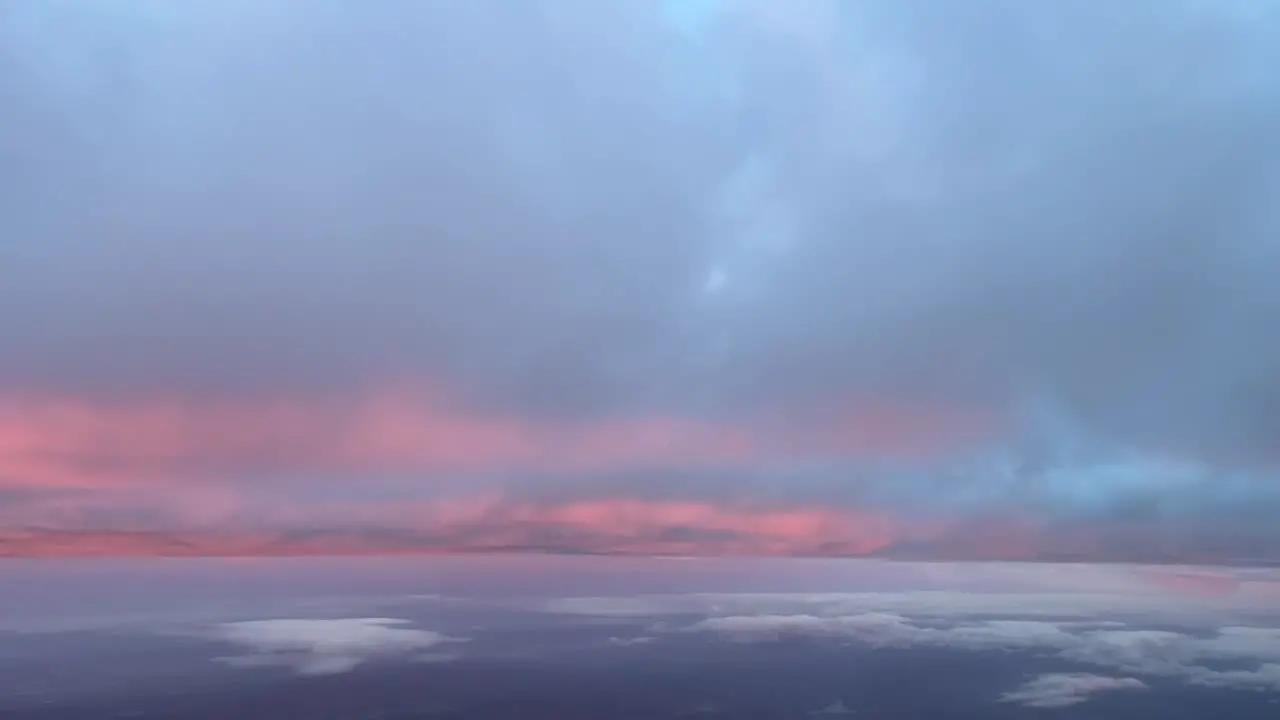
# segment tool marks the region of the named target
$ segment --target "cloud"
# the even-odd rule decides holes
[[[865,615],[882,618],[904,617],[946,621],[1025,620],[1050,621],[1079,629],[1104,628],[1119,624],[1152,622],[1196,626],[1207,622],[1221,627],[1257,616],[1274,616],[1279,585],[1273,573],[1264,571],[1247,581],[1232,596],[1205,596],[1194,592],[1170,593],[1161,585],[1147,583],[1143,574],[1124,566],[993,563],[964,563],[955,565],[973,576],[969,588],[898,591],[859,591],[792,593],[705,593],[646,595],[619,597],[572,597],[552,599],[542,604],[543,611],[572,615],[618,617],[701,615],[715,618],[760,616],[823,619]],[[811,561],[819,564],[806,572],[796,572],[796,581],[811,585],[814,577],[845,577],[859,572],[874,573],[882,568],[861,566],[862,561]],[[887,563],[883,571],[921,567],[924,578],[929,579],[930,565]],[[946,574],[934,581],[943,587],[956,584]],[[920,577],[913,572],[903,574],[918,584]]]
[[[712,618],[699,622],[690,627],[691,631],[717,633],[738,641],[755,642],[791,637],[831,638],[856,640],[874,647],[942,646],[973,650],[1016,649],[1036,649],[1075,646],[1076,637],[1050,622],[1022,620],[992,620],[943,628],[920,626],[903,616],[880,613],[865,613],[833,617],[797,616],[735,616]]]
[[[216,626],[211,633],[214,639],[239,646],[250,652],[245,655],[222,658],[223,662],[238,667],[284,666],[306,675],[323,675],[347,672],[369,660],[385,658],[409,658],[443,643],[457,641],[435,632],[402,626],[409,624],[407,620],[383,618],[345,618],[341,619],[277,619],[231,622]]]
[[[1275,573],[1254,570],[1234,571],[1239,587],[1232,595],[1203,594],[1196,589],[1173,595],[1163,583],[1150,581],[1150,569],[1091,566],[976,565],[959,565],[980,589],[936,591],[792,593],[734,593],[562,598],[542,604],[542,610],[559,614],[656,619],[655,630],[707,634],[735,642],[772,642],[787,638],[857,643],[872,648],[944,648],[977,652],[1014,650],[1033,653],[1075,666],[1083,664],[1138,677],[1169,678],[1192,684],[1240,689],[1280,689],[1275,672],[1280,663],[1280,616],[1277,612]]]
[[[1262,486],[1255,476],[1228,477],[1166,465],[1120,464],[1073,475],[1054,465],[1030,485],[1005,455],[950,464],[945,447],[987,431],[983,422],[942,413],[852,412],[841,419],[792,427],[654,419],[589,424],[549,423],[456,414],[412,393],[365,402],[304,404],[88,403],[31,398],[0,404],[0,524],[25,535],[10,533],[3,550],[7,555],[92,554],[199,554],[354,552],[511,549],[670,554],[869,555],[905,558],[978,558],[1175,560],[1208,562],[1268,557],[1273,527],[1256,518]],[[1151,511],[1125,520],[1108,518],[1110,504],[1118,501]],[[940,464],[925,472],[910,467],[932,453]],[[1195,517],[1208,513],[1236,519],[1230,527]]]
[[[650,644],[656,639],[651,636],[639,636],[630,638],[616,637],[608,637],[609,644],[621,647],[628,647],[632,646]]]
[[[1280,644],[1275,641],[1277,629],[1254,627],[1224,627],[1208,633],[1197,628],[1184,632],[1138,629],[1083,629],[1068,623],[1038,620],[992,620],[956,623],[941,628],[896,615],[867,613],[829,617],[761,615],[708,618],[689,626],[689,631],[714,633],[738,642],[765,642],[791,637],[853,641],[875,648],[939,647],[972,651],[1021,650],[1045,654],[1062,659],[1135,674],[1175,678],[1193,684],[1242,689],[1280,689],[1275,667],[1280,666]],[[1054,675],[1054,680],[1027,688],[1028,692],[1064,691],[1061,678]],[[1254,665],[1250,669],[1219,670],[1221,663]]]
[[[820,542],[742,541],[734,551],[1219,562],[1275,558],[1280,491],[1272,439],[1280,425],[1280,343],[1273,332],[1280,294],[1266,270],[1280,260],[1273,203],[1280,163],[1269,129],[1280,99],[1275,11],[1256,4],[1137,2],[1124,14],[1100,4],[1033,5],[987,0],[947,8],[921,0],[701,3],[476,0],[402,5],[225,2],[82,4],[60,0],[12,7],[0,32],[0,99],[10,120],[0,132],[0,358],[0,492],[80,491],[79,501],[0,498],[0,527],[16,531],[52,523],[87,546],[120,530],[160,532],[196,548],[261,545],[255,533],[209,543],[188,538],[253,506],[272,539],[299,530],[274,516],[276,506],[344,505],[436,501],[443,487],[503,496],[516,509],[556,501],[635,501],[824,512],[911,528],[890,539]],[[724,553],[726,544],[682,542],[669,551]],[[304,529],[322,534],[353,523],[323,517]],[[713,536],[724,522],[673,530]]]
[[[515,473],[573,475],[669,470],[685,471],[782,467],[807,459],[919,457],[960,445],[991,431],[992,418],[940,408],[853,406],[834,416],[770,423],[656,415],[589,422],[568,420],[540,422],[510,414],[467,412],[450,407],[450,402],[408,388],[368,396],[326,401],[280,398],[211,400],[147,399],[110,402],[46,396],[0,397],[0,483],[16,488],[72,488],[153,485],[177,479],[209,482],[249,474],[256,477],[322,473],[332,476],[407,474],[480,474],[507,471]]]
[[[856,638],[876,646],[901,644],[905,626],[905,618],[893,615],[869,613],[860,615],[831,618],[823,618],[806,615],[789,615],[733,616],[708,619],[695,624],[690,629],[696,632],[711,632],[725,635],[733,639],[743,641],[775,640],[786,637],[839,637]]]
[[[1054,673],[1042,675],[1028,682],[1018,689],[1002,695],[1000,701],[1020,704],[1028,707],[1043,708],[1062,708],[1082,703],[1095,694],[1120,690],[1144,690],[1149,686],[1135,678],[1121,678],[1107,677],[1084,673]]]
[[[643,555],[686,554],[713,555],[863,555],[884,547],[909,529],[892,519],[846,510],[808,506],[778,508],[726,505],[704,502],[612,499],[542,502],[490,495],[455,497],[423,502],[340,502],[318,507],[290,506],[279,498],[232,506],[221,522],[169,530],[172,517],[161,507],[156,515],[90,501],[88,511],[73,498],[38,506],[30,502],[10,511],[9,516],[37,525],[0,533],[0,554],[12,556],[211,555],[284,555],[523,551]],[[85,516],[93,519],[101,530],[84,529]]]
[[[820,709],[812,711],[810,714],[815,715],[843,715],[856,714],[856,711],[846,706],[843,701],[838,700]]]

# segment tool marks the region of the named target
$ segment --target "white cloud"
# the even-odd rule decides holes
[[[1236,627],[1224,627],[1219,630],[1217,635],[1202,644],[1206,653],[1227,659],[1247,659],[1260,658],[1280,662],[1280,628]]]
[[[275,619],[224,623],[214,627],[212,635],[217,639],[243,647],[250,652],[246,655],[222,658],[222,662],[239,667],[280,666],[292,667],[301,674],[332,674],[346,672],[368,660],[377,657],[409,657],[452,639],[432,631],[405,627],[409,621],[389,618],[344,618],[340,619]]]
[[[1256,617],[1280,618],[1280,570],[1266,569],[1070,564],[996,563],[891,563],[876,561],[795,560],[806,576],[848,577],[851,584],[873,585],[877,578],[894,577],[912,590],[885,592],[759,593],[708,593],[614,597],[569,597],[543,603],[541,608],[548,612],[605,617],[650,617],[689,614],[713,615],[798,614],[829,616],[875,612],[946,619],[962,617],[1071,619],[1084,622],[1133,622],[1137,624],[1197,624],[1211,628],[1255,624]]]
[[[1196,646],[1208,642],[1185,634],[1164,630],[1102,630],[1082,634],[1060,654],[1067,659],[1134,672],[1156,675],[1180,675],[1186,673],[1189,666],[1206,653],[1197,652]]]
[[[1085,673],[1059,673],[1042,675],[1028,682],[1016,690],[1002,695],[999,701],[1017,703],[1028,707],[1047,708],[1060,708],[1080,704],[1096,693],[1124,690],[1138,690],[1147,689],[1147,685],[1140,680],[1129,677],[1120,678],[1108,677]]]
[[[1194,668],[1189,679],[1192,683],[1215,687],[1221,687],[1266,690],[1280,690],[1280,663],[1266,663],[1253,670],[1240,670],[1216,671],[1203,668]]]
[[[734,616],[711,618],[695,623],[690,629],[694,631],[708,631],[717,633],[729,638],[746,642],[779,639],[785,637],[841,637],[860,640],[878,646],[896,645],[901,646],[913,644],[912,636],[922,630],[909,625],[904,617],[888,614],[869,613],[854,616],[820,617],[809,615],[780,615]]]
[[[656,639],[651,636],[639,636],[630,638],[614,637],[608,638],[608,642],[612,645],[624,647],[628,646],[632,646],[652,643]]]
[[[1039,653],[1125,675],[1159,677],[1207,686],[1280,691],[1280,575],[1273,569],[1073,565],[1036,565],[1005,563],[910,564],[911,578],[931,588],[891,592],[764,593],[702,594],[562,598],[542,605],[544,611],[597,618],[651,618],[653,632],[690,631],[711,633],[738,642],[768,641],[785,637],[829,638],[876,647],[944,647],[972,650],[1013,649]],[[878,568],[865,563],[838,566],[870,575]]]
[[[879,613],[950,620],[965,618],[1018,619],[1040,619],[1198,625],[1218,628],[1257,614],[1278,615],[1280,607],[1274,598],[1258,599],[1242,596],[1233,598],[1119,593],[1019,592],[994,593],[939,591],[912,591],[908,592],[696,594],[619,597],[575,597],[550,600],[541,605],[541,610],[562,614],[602,617],[630,618],[687,615],[794,615],[839,616]]]
[[[747,642],[773,640],[785,637],[822,637],[851,639],[877,647],[940,646],[975,650],[1002,649],[1070,648],[1078,642],[1078,637],[1052,623],[1035,621],[987,621],[944,628],[917,625],[904,616],[879,613],[867,613],[857,615],[833,617],[765,615],[712,618],[695,623],[689,630],[715,632],[729,639]]]
[[[806,613],[731,614],[705,618],[684,626],[687,631],[712,633],[736,642],[760,642],[787,638],[825,638],[862,643],[872,647],[941,647],[978,651],[1003,649],[1032,651],[1126,673],[1173,678],[1196,684],[1247,689],[1280,689],[1280,628],[1230,625],[1216,628],[1206,621],[1216,616],[1191,617],[1182,628],[1148,629],[1101,618],[1081,619],[1078,613],[1063,621],[1046,618],[1001,619],[967,613],[983,603],[976,599],[958,605],[953,617],[943,617],[929,600],[903,598],[896,613],[873,611],[845,615],[820,613],[859,605],[848,601],[812,603],[810,598]],[[1168,622],[1171,616],[1157,613],[1148,618],[1148,623]],[[749,603],[721,602],[717,608],[747,608]],[[1006,605],[1008,597],[992,600],[985,610]],[[862,607],[891,607],[880,600]],[[1231,670],[1217,670],[1224,662],[1237,666]],[[780,607],[779,603],[770,600],[765,607]]]

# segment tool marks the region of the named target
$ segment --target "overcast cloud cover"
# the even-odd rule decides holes
[[[564,0],[79,2],[0,0],[0,554],[364,552],[455,547],[647,552],[788,553],[1251,560],[1277,554],[1280,321],[1280,204],[1280,6],[1262,0],[1089,2],[873,0]]]

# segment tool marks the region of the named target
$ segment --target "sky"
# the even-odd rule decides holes
[[[0,0],[0,555],[302,554],[501,550],[643,554],[885,555],[889,557],[1212,561],[1280,560],[1280,374],[1280,296],[1269,271],[1280,259],[1280,138],[1280,5],[1262,0],[980,1],[946,6],[924,0],[555,0],[104,2]]]

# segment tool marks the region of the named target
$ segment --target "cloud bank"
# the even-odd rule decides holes
[[[1123,13],[1096,3],[805,2],[473,1],[419,3],[143,1],[100,4],[0,2],[0,237],[0,554],[286,554],[511,549],[585,552],[1063,558],[1183,561],[1277,560],[1280,494],[1273,437],[1280,428],[1279,293],[1267,270],[1280,259],[1274,204],[1280,153],[1270,130],[1280,109],[1280,15],[1270,4],[1130,2]]]
[[[1001,651],[1034,654],[1038,668],[1051,671],[1006,694],[1003,700],[1038,707],[1063,707],[1081,702],[1096,693],[1170,683],[1248,691],[1280,692],[1280,582],[1274,570],[1201,570],[1101,565],[1041,565],[1020,563],[904,564],[861,561],[843,569],[850,586],[891,567],[906,569],[912,579],[899,589],[851,592],[728,592],[556,598],[540,604],[541,611],[560,615],[649,623],[658,644],[687,634],[737,643],[831,642],[869,649],[938,649],[978,653]],[[840,573],[836,566],[814,572]]]
[[[991,617],[979,619],[960,613],[951,616],[913,613],[912,602],[903,597],[902,614],[854,611],[847,605],[842,611],[852,614],[790,614],[727,615],[703,619],[687,627],[688,632],[712,633],[737,642],[769,642],[788,638],[833,639],[856,642],[874,648],[909,648],[932,647],[972,651],[1015,650],[1038,653],[1062,661],[1151,678],[1170,679],[1197,685],[1245,690],[1280,691],[1280,634],[1272,611],[1268,626],[1219,626],[1214,612],[1203,608],[1199,614],[1172,615],[1147,601],[1153,612],[1148,616],[1091,604],[1087,598],[1073,610],[1061,614],[1072,619],[1045,619],[1033,605],[1035,596],[1000,602],[1003,612],[988,607]],[[1141,679],[1104,677],[1088,673],[1053,673],[1036,678],[1001,699],[1035,707],[1062,707],[1077,704],[1096,692],[1147,687]],[[1180,630],[1146,629],[1161,622],[1177,622]],[[848,604],[857,607],[859,600],[850,597]]]

